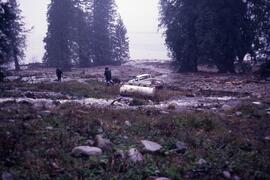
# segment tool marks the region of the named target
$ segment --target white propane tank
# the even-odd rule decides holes
[[[122,86],[121,86],[120,90],[120,94],[126,96],[137,96],[150,97],[154,97],[156,92],[156,89],[153,87],[146,87],[130,85],[124,85]]]

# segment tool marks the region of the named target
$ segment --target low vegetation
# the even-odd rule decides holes
[[[146,179],[152,176],[164,176],[173,179],[219,179],[223,177],[222,172],[229,171],[232,176],[237,176],[246,179],[269,179],[270,145],[264,138],[270,131],[268,115],[262,110],[266,107],[254,107],[249,102],[227,114],[221,115],[205,112],[186,112],[165,114],[157,110],[118,110],[89,108],[76,104],[66,104],[60,105],[52,111],[38,110],[26,103],[19,103],[7,102],[1,106],[0,113],[1,119],[0,144],[0,172],[10,171],[16,179],[127,179]],[[90,139],[94,140],[95,135],[101,133],[113,142],[113,149],[105,151],[101,157],[75,157],[71,155],[71,150],[76,146],[85,144]],[[113,154],[118,150],[126,151],[133,146],[143,152],[144,161],[137,164],[132,163],[125,159],[119,158]],[[144,151],[140,141],[145,139],[154,141],[164,146],[159,153],[150,154]],[[181,153],[171,152],[178,140],[187,144],[187,150]],[[242,115],[236,116],[234,111],[243,111]],[[197,163],[201,159],[205,159],[205,163]],[[131,125],[127,125],[125,121],[129,121]]]

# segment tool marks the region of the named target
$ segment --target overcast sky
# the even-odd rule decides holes
[[[162,37],[162,32],[158,32],[158,0],[116,0],[119,9],[118,9],[127,28],[130,41],[130,54],[132,59],[167,59],[167,51],[164,45],[164,40]],[[46,16],[47,6],[50,0],[18,0],[18,1],[23,12],[24,20],[28,28],[35,27],[28,35],[27,42],[28,46],[26,54],[26,60],[29,62],[37,61],[41,61],[42,57],[44,53],[44,49],[43,38],[45,37],[47,30],[47,25]]]

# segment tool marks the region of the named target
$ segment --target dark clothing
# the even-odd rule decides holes
[[[104,74],[105,76],[106,81],[111,81],[111,71],[109,70],[105,70]]]
[[[57,67],[56,71],[57,79],[60,83],[61,81],[61,80],[63,72],[59,69]]]
[[[107,69],[106,68],[104,74],[106,82],[108,85],[111,84],[112,84],[112,79],[111,70]]]

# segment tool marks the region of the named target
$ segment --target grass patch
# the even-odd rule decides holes
[[[0,109],[0,114],[3,118],[0,123],[1,128],[0,135],[0,172],[10,170],[16,179],[117,179],[146,179],[150,176],[164,176],[173,179],[222,179],[221,171],[228,170],[233,174],[237,175],[244,179],[269,178],[270,146],[257,133],[259,127],[262,134],[270,131],[270,126],[261,120],[267,117],[256,118],[252,116],[248,119],[238,119],[241,117],[231,117],[230,121],[215,114],[198,112],[189,112],[162,114],[155,110],[119,110],[88,108],[74,103],[60,105],[56,108],[46,117],[40,116],[38,112],[29,105],[22,103],[16,104],[11,102]],[[112,141],[115,149],[128,150],[131,146],[143,151],[140,141],[146,139],[160,143],[165,151],[171,150],[177,141],[185,142],[188,148],[185,153],[163,154],[152,154],[144,153],[144,161],[140,164],[133,164],[128,161],[115,158],[112,151],[105,151],[101,157],[95,158],[82,157],[78,158],[71,156],[70,152],[75,146],[82,145],[88,139],[94,139],[95,135],[102,129],[104,136]],[[201,158],[207,161],[207,165],[197,165],[196,161]],[[124,121],[129,121],[131,126],[125,125]]]
[[[108,86],[104,83],[92,80],[93,81],[87,81],[87,83],[81,83],[77,81],[71,81],[59,83],[41,83],[37,85],[39,90],[45,90],[63,93],[63,94],[67,94],[73,96],[91,98],[89,97],[96,98],[110,98],[119,95],[119,86],[117,85],[112,86]]]

